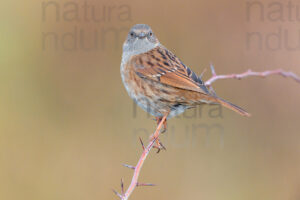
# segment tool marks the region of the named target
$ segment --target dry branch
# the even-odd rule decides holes
[[[292,72],[287,72],[281,69],[271,70],[272,71],[255,72],[250,69],[247,71],[243,73],[239,74],[220,75],[217,75],[213,66],[214,65],[211,65],[212,77],[208,80],[205,83],[206,86],[210,87],[213,82],[220,79],[240,79],[245,78],[251,76],[263,77],[263,78],[270,75],[280,75],[284,77],[289,77],[300,83],[300,77],[294,73]]]
[[[159,136],[164,122],[166,121],[167,115],[163,117],[163,118],[160,122],[155,132],[151,138],[147,146],[145,146],[140,137],[140,140],[143,150],[142,154],[136,166],[134,166],[123,164],[124,166],[134,170],[133,176],[130,184],[128,188],[125,193],[123,179],[121,179],[121,194],[113,190],[116,195],[122,200],[128,200],[129,197],[137,186],[154,186],[154,184],[144,183],[139,183],[138,180],[143,164],[150,152]],[[249,69],[249,70],[245,72],[240,74],[218,75],[217,75],[213,66],[211,64],[212,77],[205,82],[205,85],[210,88],[210,89],[213,93],[213,89],[211,85],[211,84],[217,80],[224,79],[240,79],[245,78],[250,76],[265,77],[271,75],[276,75],[274,74],[280,75],[284,77],[289,77],[300,83],[300,77],[295,74],[296,73],[291,72],[287,72],[281,69],[271,70],[272,71],[255,72]]]
[[[146,183],[139,183],[138,180],[139,175],[142,167],[149,153],[153,147],[154,144],[158,138],[160,134],[164,122],[166,121],[167,115],[165,115],[159,123],[155,132],[151,138],[147,146],[145,147],[140,137],[140,141],[142,146],[143,151],[141,156],[136,166],[124,165],[125,166],[129,168],[134,169],[134,173],[132,178],[131,183],[126,191],[127,192],[124,192],[124,188],[123,179],[121,179],[121,189],[122,193],[120,195],[118,192],[114,191],[115,194],[122,200],[127,200],[132,193],[136,187],[141,186],[154,186],[154,184]]]

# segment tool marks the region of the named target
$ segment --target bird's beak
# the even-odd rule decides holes
[[[143,32],[141,32],[140,34],[139,32],[138,38],[141,39],[145,38],[146,36],[147,35]]]

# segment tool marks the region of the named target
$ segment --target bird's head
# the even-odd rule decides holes
[[[152,30],[148,25],[144,24],[136,24],[131,28],[129,32],[126,40],[123,46],[123,51],[126,52],[130,51],[131,53],[138,54],[146,52],[154,48],[159,45],[159,42]]]

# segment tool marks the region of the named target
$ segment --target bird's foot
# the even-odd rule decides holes
[[[162,128],[161,133],[165,133],[167,130],[167,121],[165,120],[163,124],[163,130]],[[158,126],[161,121],[163,119],[160,117],[156,117],[156,121]]]
[[[162,150],[166,150],[165,146],[161,143],[159,139],[157,138],[155,143],[157,143],[152,147],[157,149],[157,153],[158,153]]]

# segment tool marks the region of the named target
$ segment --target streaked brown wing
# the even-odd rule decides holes
[[[143,54],[138,55],[133,57],[131,61],[134,67],[136,74],[142,78],[159,82],[166,85],[182,89],[200,92],[205,94],[209,94],[209,92],[200,77],[199,77],[189,68],[182,63],[173,53],[169,51],[165,48],[160,45],[152,50]]]

